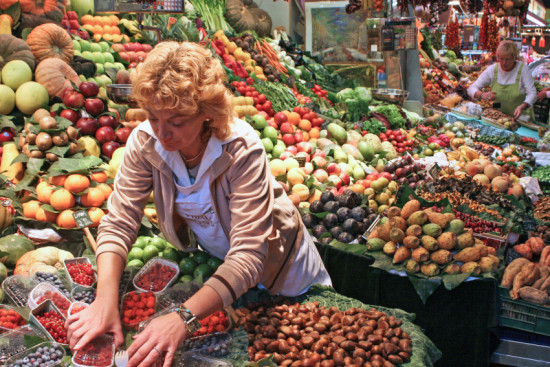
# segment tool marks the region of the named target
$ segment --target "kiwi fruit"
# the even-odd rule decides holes
[[[25,143],[22,148],[22,153],[28,156],[30,156],[30,152],[28,148],[29,143]]]
[[[71,141],[74,141],[78,139],[78,131],[75,127],[71,126],[69,126],[68,128],[67,126],[66,132],[68,136]]]
[[[26,136],[26,143],[33,145],[35,144],[36,140],[37,134],[28,132]]]
[[[66,146],[69,142],[69,137],[67,133],[65,132],[61,132],[52,137],[52,141],[55,146]]]
[[[39,124],[40,128],[44,130],[50,130],[55,129],[57,128],[57,124],[56,119],[50,116],[45,116],[41,118],[40,117]]]
[[[58,156],[56,154],[49,152],[45,154],[46,158],[51,162],[54,162],[58,160]]]
[[[26,124],[25,122],[24,128],[24,132],[28,134],[30,133],[30,127],[35,126],[32,123],[28,122]]]
[[[69,149],[67,154],[70,155],[76,154],[78,151],[78,145],[76,143],[72,142],[69,145]]]
[[[18,148],[21,149],[24,145],[26,143],[26,139],[23,135],[19,135],[18,140]]]
[[[40,150],[34,150],[30,152],[28,156],[30,157],[28,158],[42,158],[44,157],[44,153]]]
[[[48,150],[52,145],[52,138],[49,133],[43,132],[41,132],[37,135],[35,145],[42,151]]]
[[[37,109],[33,114],[33,119],[37,122],[39,122],[41,118],[45,117],[46,116],[50,116],[51,118],[50,112],[45,109],[41,108],[39,109]]]

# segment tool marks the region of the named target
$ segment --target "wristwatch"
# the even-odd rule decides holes
[[[174,308],[173,311],[177,312],[179,315],[184,321],[186,325],[187,330],[191,336],[202,327],[202,326],[199,320],[196,315],[193,314],[190,310],[185,308],[182,303],[179,308]]]

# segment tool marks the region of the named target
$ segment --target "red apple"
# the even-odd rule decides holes
[[[154,47],[149,44],[142,44],[143,51],[147,53],[151,51],[153,48]]]
[[[269,118],[269,115],[264,111],[259,111],[257,114],[265,118],[266,122]]]
[[[118,126],[118,122],[116,118],[110,115],[103,115],[99,117],[98,118],[98,122],[101,128],[102,127],[107,126],[112,128],[114,129]]]
[[[329,175],[340,175],[341,171],[341,168],[335,163],[330,163],[327,167],[327,171]]]
[[[80,90],[83,95],[87,98],[91,98],[96,96],[99,92],[99,88],[98,84],[94,82],[90,82],[86,81],[87,82],[82,82],[79,87]]]
[[[284,134],[282,137],[282,141],[284,142],[287,147],[296,143],[294,136],[291,134]]]
[[[129,69],[135,68],[137,66],[137,62],[133,61],[129,63],[128,68]]]
[[[306,162],[310,162],[310,154],[306,153],[308,152],[299,152],[295,155],[298,157],[304,157],[306,158]]]
[[[129,52],[119,52],[119,55],[122,60],[126,62],[130,62],[130,57],[128,53]]]
[[[304,141],[304,139],[303,135],[301,131],[296,131],[295,135],[294,133],[294,139],[295,137],[296,144]]]
[[[76,124],[80,117],[80,112],[70,109],[63,109],[59,115],[59,116],[71,121],[74,124]]]
[[[85,102],[84,106],[87,112],[94,117],[97,116],[103,112],[105,107],[104,103],[101,99],[97,98],[87,98]]]
[[[327,180],[328,178],[328,173],[323,169],[318,169],[313,172],[313,176],[321,183]]]
[[[298,152],[297,148],[295,147],[297,146],[292,145],[288,146],[286,146],[288,147],[284,150],[289,152],[293,154],[291,155],[296,155]]]
[[[118,142],[112,141],[111,141],[104,143],[102,146],[102,151],[103,155],[107,156],[108,158],[112,158],[112,156],[115,150],[119,148],[121,146]]]
[[[298,153],[299,152],[305,152],[309,154],[311,153],[312,148],[310,144],[306,142],[300,142],[296,145]]]
[[[283,123],[288,121],[287,115],[281,112],[279,112],[274,115],[274,120],[279,126]]]
[[[62,101],[65,105],[66,106],[70,108],[79,109],[83,107],[85,103],[85,100],[84,95],[73,90],[72,92],[64,92],[62,99]]]
[[[134,51],[129,51],[127,52],[129,57],[129,58],[131,62],[137,62],[139,61],[137,57],[137,53]]]
[[[294,157],[294,156],[291,152],[287,151],[283,151],[285,152],[281,153],[280,157],[278,158],[284,161],[286,159],[290,157]]]
[[[339,176],[342,181],[344,185],[349,185],[350,183],[350,176],[348,174],[344,173],[340,174]]]
[[[311,158],[312,163],[313,163],[318,167],[323,168],[326,166],[327,162],[325,158],[318,156],[317,157],[313,156],[312,160]]]
[[[113,128],[109,126],[103,126],[98,129],[95,134],[96,139],[97,139],[100,144],[103,144],[110,141],[115,141],[116,139],[116,135]]]
[[[313,153],[313,157],[319,157],[326,158],[326,154],[323,150],[319,149],[318,149]]]
[[[124,44],[124,47],[126,51],[135,51],[135,44],[131,42],[128,42]]]
[[[132,129],[128,127],[120,127],[115,133],[117,138],[116,140],[122,144],[125,144],[127,141],[132,131]]]
[[[274,127],[272,128],[278,129],[278,126],[273,119],[269,119],[267,122],[269,126]]]
[[[0,133],[0,141],[1,143],[11,141],[15,140],[14,139],[15,133],[13,128],[7,127],[6,127],[2,129]]]
[[[97,120],[89,117],[83,117],[78,120],[76,124],[76,128],[79,129],[81,135],[91,135],[91,136],[95,135],[95,134],[99,127]]]
[[[124,52],[125,50],[125,48],[123,44],[119,43],[113,43],[111,47],[116,52]]]
[[[287,122],[285,122],[281,124],[280,127],[281,134],[292,134],[294,133],[294,129],[292,124]]]
[[[143,49],[142,44],[141,44],[137,42],[135,43],[134,44],[134,51],[139,52],[139,51],[143,51]]]
[[[342,188],[342,179],[336,175],[329,175],[327,179],[327,181],[332,183],[336,189],[339,189],[341,186]]]
[[[137,51],[136,53],[136,57],[137,61],[141,62],[144,61],[147,55],[144,51]]]

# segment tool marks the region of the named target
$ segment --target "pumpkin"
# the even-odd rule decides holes
[[[19,1],[20,0],[0,0],[0,10],[5,10],[7,9]]]
[[[64,6],[63,1],[59,0],[20,0],[21,12],[41,16],[47,16],[53,13],[59,13],[63,14]]]
[[[64,29],[59,26],[52,23],[47,23],[34,28],[27,37],[27,42],[35,58],[39,62],[48,58],[59,58],[66,62],[70,62],[74,56],[74,49],[71,37]]]
[[[34,71],[35,65],[35,60],[33,55],[27,43],[21,39],[11,35],[0,35],[0,70],[3,66],[3,65],[12,60],[20,60],[25,61]]]
[[[78,86],[81,82],[75,71],[63,60],[55,58],[49,58],[40,62],[36,68],[35,73],[35,81],[39,83],[45,87],[50,97],[57,96],[61,98],[64,90],[67,88],[72,88],[71,81]]]
[[[260,31],[263,36],[269,35],[271,28],[271,18],[267,12],[263,11],[251,0],[226,0],[226,9],[225,16],[229,24],[238,32],[242,32],[248,30],[254,31],[260,35]]]
[[[0,261],[9,267],[13,268],[16,264],[19,259],[26,253],[35,249],[35,247],[32,241],[24,236],[14,234],[12,235],[6,236],[0,239],[0,251],[8,253],[8,255],[0,259]]]
[[[33,275],[38,271],[42,271],[52,273],[64,268],[64,259],[70,259],[74,257],[71,253],[52,246],[46,246],[28,252],[21,256],[17,262],[14,270],[14,274],[25,275]]]

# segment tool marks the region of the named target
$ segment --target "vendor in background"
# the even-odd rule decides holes
[[[499,110],[507,114],[512,116],[516,119],[523,115],[528,120],[533,120],[533,112],[532,108],[537,97],[537,92],[534,85],[534,81],[527,66],[523,63],[518,61],[518,51],[515,43],[511,41],[505,40],[500,43],[496,51],[497,63],[489,66],[468,89],[469,96],[473,99],[483,99],[500,103]],[[483,92],[480,90],[490,85],[491,92]]]
[[[165,354],[164,367],[169,367],[179,346],[201,326],[199,320],[231,304],[251,288],[257,286],[268,290],[272,295],[295,296],[305,293],[313,284],[331,285],[330,277],[297,209],[272,175],[264,147],[254,129],[246,122],[234,117],[231,93],[224,84],[226,77],[222,65],[209,50],[195,43],[162,42],[151,51],[145,61],[139,64],[132,78],[133,96],[140,107],[148,111],[148,120],[141,123],[130,136],[108,205],[109,213],[102,218],[98,231],[97,263],[98,269],[97,297],[88,308],[67,318],[68,339],[71,350],[79,350],[95,337],[107,332],[114,333],[116,346],[123,344],[118,293],[120,279],[126,264],[128,253],[136,239],[145,204],[153,190],[159,226],[166,240],[181,250],[194,251],[188,236],[190,229],[203,250],[224,261],[198,292],[165,315],[154,318],[142,332],[137,335],[128,350],[128,367],[149,366]]]

